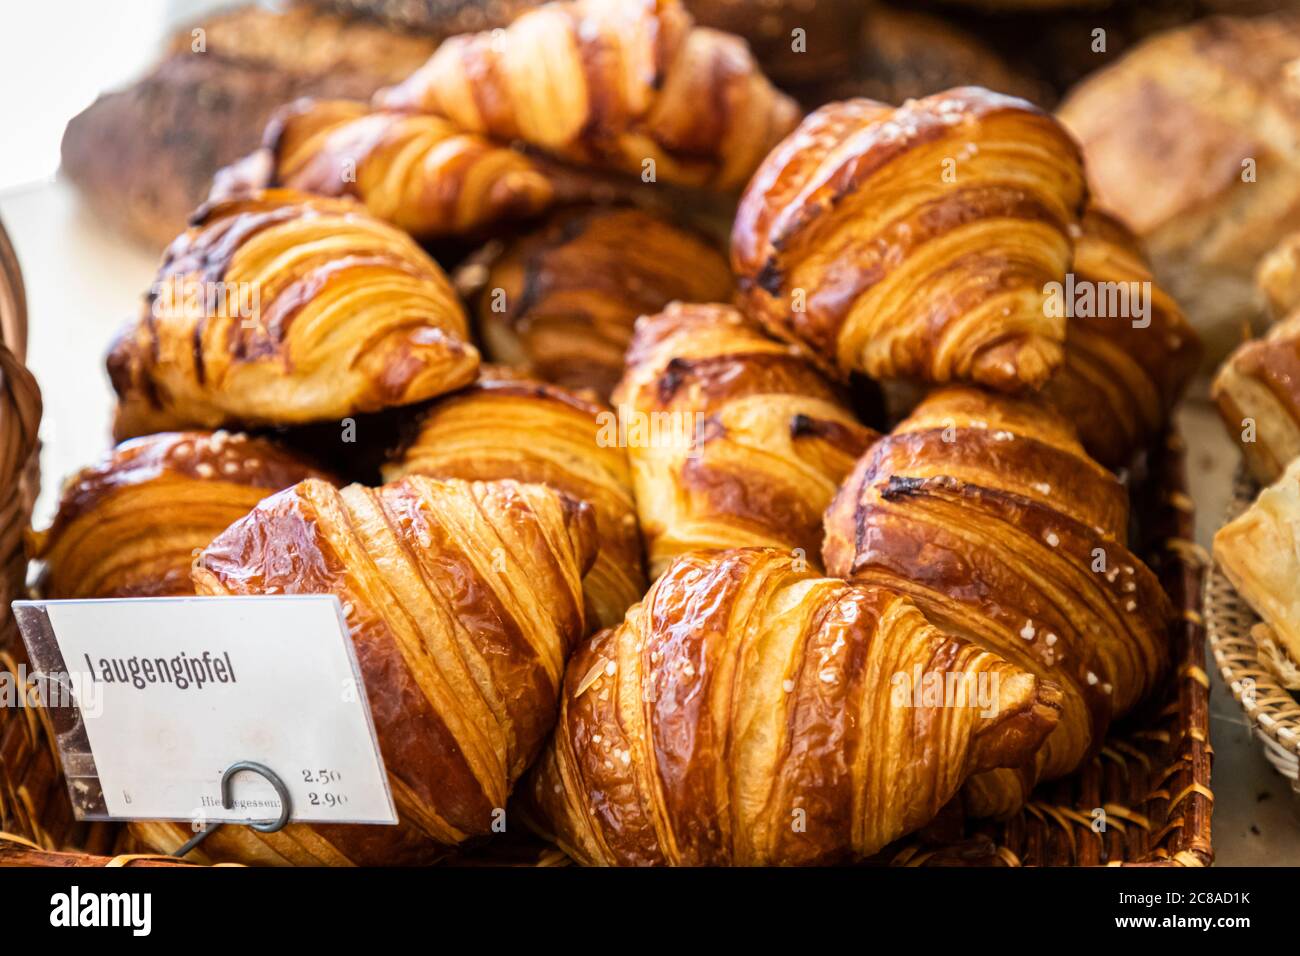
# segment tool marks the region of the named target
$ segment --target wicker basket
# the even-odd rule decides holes
[[[1115,727],[1098,754],[1074,776],[1042,786],[1024,810],[1008,821],[941,825],[889,851],[889,862],[898,865],[1176,865],[1205,866],[1213,860],[1210,825],[1213,803],[1210,781],[1212,749],[1209,740],[1209,679],[1205,668],[1203,623],[1200,609],[1201,579],[1208,557],[1194,542],[1193,505],[1185,490],[1184,448],[1180,438],[1172,435],[1166,447],[1153,457],[1149,473],[1134,486],[1132,513],[1153,518],[1135,531],[1138,549],[1160,578],[1181,616],[1171,635],[1174,667],[1165,689],[1150,704]]]
[[[1300,703],[1282,684],[1267,665],[1252,632],[1260,620],[1217,565],[1212,564],[1205,580],[1204,609],[1207,633],[1212,653],[1225,683],[1243,709],[1255,736],[1262,744],[1266,758],[1300,793]],[[1225,523],[1239,516],[1253,503],[1259,488],[1242,468],[1235,477],[1232,496],[1224,517]]]

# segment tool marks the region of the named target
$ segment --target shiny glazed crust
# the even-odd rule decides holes
[[[494,360],[520,366],[539,378],[570,388],[589,388],[606,400],[622,374],[625,354],[637,316],[658,312],[673,301],[726,301],[731,297],[733,284],[727,259],[701,236],[638,209],[589,207],[563,211],[550,219],[540,230],[510,241],[486,269],[475,309],[487,351]]]
[[[250,188],[280,186],[324,196],[355,196],[371,214],[421,239],[464,234],[504,220],[524,218],[545,209],[555,198],[555,185],[545,168],[516,149],[462,131],[443,118],[425,114],[372,110],[361,102],[301,100],[277,111],[266,129],[262,150],[218,173],[212,198],[231,198]]]
[[[497,370],[486,366],[477,384],[435,401],[421,416],[416,436],[397,459],[383,468],[384,479],[391,481],[409,474],[472,480],[510,479],[546,484],[592,506],[599,550],[583,584],[587,602],[589,629],[619,624],[628,608],[643,596],[647,584],[627,451],[617,443],[610,408],[581,398],[558,387],[524,379],[497,377]]]
[[[646,539],[652,577],[657,576],[673,557],[694,550],[765,546],[794,551],[815,568],[822,534],[822,514],[851,465],[877,435],[857,422],[837,390],[791,347],[765,337],[758,327],[729,306],[675,303],[662,313],[640,319],[627,358],[627,373],[613,395],[632,465],[641,527]]]
[[[652,159],[656,180],[723,190],[739,189],[769,149],[799,121],[798,105],[768,83],[740,38],[693,25],[678,0],[566,0],[525,12],[503,31],[462,35],[444,41],[428,62],[404,82],[375,94],[381,108],[428,112],[446,118],[462,129],[504,141],[521,140],[562,159],[643,175]]]
[[[676,559],[619,628],[603,632],[577,650],[567,669],[558,728],[524,791],[543,829],[571,856],[588,865],[757,865],[830,863],[868,855],[930,820],[972,773],[1027,760],[1058,719],[1059,693],[1052,687],[993,654],[938,631],[905,597],[889,590],[856,586],[798,569],[789,554],[766,549],[744,549]],[[938,705],[898,692],[898,675],[938,673],[993,690],[987,707]]]
[[[1043,286],[1063,279],[1073,255],[1071,234],[1084,204],[1083,173],[1077,147],[1057,122],[1027,102],[967,86],[893,107],[864,98],[829,104],[813,113],[765,159],[744,193],[732,233],[732,263],[744,307],[775,334],[806,347],[829,369],[862,371],[877,379],[912,379],[930,382],[973,381],[1005,392],[1040,387],[1061,364],[1066,322],[1045,315]]]
[[[230,524],[243,516],[266,496],[308,478],[329,478],[296,456],[265,440],[221,432],[161,433],[121,443],[99,463],[73,476],[64,486],[55,520],[49,529],[29,536],[30,557],[46,562],[39,589],[47,599],[150,597],[193,594],[190,571],[198,553]]]
[[[581,578],[596,550],[590,508],[544,486],[504,482],[441,482],[415,475],[377,489],[307,481],[267,499],[218,537],[202,554],[193,577],[199,595],[332,593],[339,597],[352,634],[401,825],[392,828],[294,824],[274,834],[227,826],[204,842],[197,857],[264,864],[406,864],[427,862],[468,837],[490,833],[495,808],[503,808],[513,784],[536,755],[552,725],[566,656],[583,629]],[[135,824],[136,835],[161,850],[174,849],[188,834],[174,823]]]
[[[1062,720],[1026,773],[1001,772],[974,779],[967,789],[968,803],[980,815],[1015,811],[1035,782],[1068,774],[1099,744],[1112,719],[1127,713],[1154,684],[1168,663],[1168,626],[1174,612],[1158,580],[1126,546],[1127,495],[1116,478],[1085,455],[1068,424],[1039,403],[954,387],[932,393],[910,416],[862,457],[827,512],[824,556],[829,573],[864,583],[894,588],[910,596],[936,625],[996,652],[1010,662],[1061,686],[1064,695]]]
[[[214,203],[196,212],[192,227],[170,246],[139,319],[120,334],[108,357],[109,374],[120,401],[114,430],[118,439],[179,427],[217,427],[229,424],[293,424],[333,419],[426,399],[473,381],[479,354],[467,341],[467,318],[442,270],[406,235],[370,216],[352,200],[312,198],[289,190],[267,190],[243,199]]]
[[[1074,425],[1088,454],[1112,469],[1127,464],[1138,450],[1152,445],[1200,362],[1201,351],[1198,337],[1175,302],[1155,281],[1138,240],[1126,226],[1106,213],[1090,208],[1083,217],[1072,269],[1076,283],[1086,284],[1100,302],[1111,298],[1109,289],[1129,295],[1129,315],[1120,307],[1112,314],[1084,316],[1078,308],[1068,320],[1064,364],[1043,390],[1044,399]],[[1135,314],[1133,292],[1145,298],[1149,311],[1145,317]],[[1106,308],[1124,302],[1117,296]]]

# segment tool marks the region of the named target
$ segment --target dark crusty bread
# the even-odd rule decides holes
[[[204,52],[194,52],[194,35],[189,27],[177,33],[164,58],[149,74],[126,90],[105,94],[68,124],[62,146],[63,171],[105,220],[160,250],[184,228],[187,215],[206,197],[214,172],[257,147],[272,110],[300,96],[367,98],[374,90],[410,74],[433,52],[435,40],[395,33],[377,25],[355,22],[299,7],[280,14],[248,6],[202,22]]]

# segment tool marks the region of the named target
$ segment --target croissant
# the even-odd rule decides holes
[[[1046,314],[1043,289],[1047,282],[1062,281],[1072,259],[1071,235],[1084,204],[1083,172],[1077,147],[1056,121],[1027,102],[968,86],[912,101],[896,109],[865,98],[832,103],[814,112],[765,159],[743,195],[733,229],[731,255],[742,307],[778,336],[804,346],[829,369],[861,371],[876,379],[909,379],[930,382],[969,381],[1007,392],[1042,386],[1063,361],[1066,318]]]
[[[553,217],[541,230],[511,241],[486,268],[467,267],[459,278],[468,281],[472,273],[482,272],[476,312],[487,352],[494,360],[521,367],[537,377],[569,388],[588,388],[607,399],[623,373],[623,360],[637,316],[657,312],[672,301],[725,301],[732,296],[732,277],[725,257],[699,236],[647,212],[626,208],[585,207],[567,210]]]
[[[82,470],[65,483],[55,519],[47,530],[29,535],[30,557],[46,562],[39,590],[48,599],[151,597],[193,594],[190,575],[195,556],[226,528],[270,494],[308,478],[329,479],[301,459],[266,440],[220,431],[155,434],[121,443],[95,465]]]
[[[108,372],[121,402],[114,428],[117,439],[184,427],[214,428],[230,424],[291,424],[332,419],[427,399],[473,381],[479,354],[467,341],[467,318],[442,270],[406,235],[372,218],[352,200],[312,198],[289,190],[267,190],[242,199],[211,204],[196,212],[192,228],[170,246],[139,320],[122,332],[108,356]]]
[[[1119,480],[1085,455],[1067,422],[1037,402],[952,387],[933,392],[889,435],[877,442],[860,460],[828,509],[823,554],[829,572],[864,584],[890,587],[909,595],[936,626],[988,648],[1015,665],[1059,685],[1064,696],[1061,720],[1030,768],[976,777],[966,789],[970,808],[981,815],[1014,811],[1035,782],[1069,774],[1099,743],[1111,720],[1127,713],[1154,684],[1168,663],[1167,632],[1173,609],[1156,576],[1126,547],[1127,497]]]
[[[427,238],[466,233],[503,220],[525,218],[547,208],[556,198],[555,182],[541,165],[517,150],[465,132],[438,116],[369,109],[363,102],[301,100],[274,113],[264,135],[262,149],[218,173],[211,196],[216,199],[237,197],[250,189],[279,186],[323,196],[354,196],[372,215],[418,237]]]
[[[790,347],[767,338],[738,311],[728,306],[673,304],[664,313],[639,319],[627,359],[627,373],[613,395],[631,462],[641,526],[646,539],[652,578],[658,576],[673,557],[694,550],[763,546],[785,549],[816,565],[822,530],[822,514],[853,462],[876,436],[856,421],[839,392]]]
[[[1239,444],[1249,470],[1259,483],[1266,485],[1276,481],[1290,462],[1300,455],[1300,310],[1273,326],[1265,336],[1242,344],[1223,363],[1212,382],[1211,393],[1229,433]]]
[[[501,375],[500,369],[484,369],[478,383],[434,402],[420,417],[417,435],[397,459],[383,468],[384,480],[392,481],[409,474],[472,480],[512,479],[546,484],[589,504],[593,510],[599,550],[584,583],[589,623],[603,627],[619,624],[628,608],[643,596],[646,586],[641,540],[626,449],[618,444],[611,410],[552,385]]]
[[[797,123],[800,114],[795,102],[775,89],[762,74],[742,39],[693,25],[689,15],[676,0],[566,0],[525,12],[504,30],[451,37],[408,80],[375,94],[380,108],[428,112],[446,118],[461,129],[504,141],[521,140],[567,161],[624,171],[679,184],[723,190],[739,189],[771,147]]]
[[[1160,433],[1200,361],[1199,339],[1174,301],[1154,281],[1138,240],[1126,226],[1106,213],[1090,208],[1085,214],[1076,243],[1072,277],[1061,291],[1062,298],[1070,297],[1064,364],[1042,391],[1048,403],[1075,425],[1084,448],[1098,462],[1112,468],[1127,464],[1138,450],[1149,446]]]
[[[192,576],[199,595],[337,594],[353,638],[400,823],[397,827],[292,824],[275,834],[228,826],[211,835],[189,859],[285,865],[426,864],[472,836],[489,834],[513,785],[538,752],[553,723],[566,655],[584,630],[581,578],[591,563],[596,544],[590,507],[543,486],[505,482],[436,481],[413,475],[375,490],[355,484],[342,489],[311,479],[266,499],[215,539],[201,556]],[[133,833],[146,845],[170,853],[186,839],[185,828],[174,823],[132,824]]]
[[[618,628],[602,632],[576,652],[567,670],[556,732],[524,790],[539,827],[580,863],[615,865],[735,865],[824,864],[872,854],[891,841],[925,824],[951,799],[969,774],[1029,760],[1058,718],[1059,694],[1055,688],[994,654],[933,628],[908,599],[893,591],[818,577],[781,551],[744,549],[677,558]],[[957,693],[940,699],[911,692],[936,677]]]

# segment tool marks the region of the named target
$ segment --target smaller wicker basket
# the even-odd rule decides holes
[[[1236,590],[1218,565],[1212,564],[1205,579],[1203,600],[1206,631],[1212,654],[1225,683],[1243,710],[1255,736],[1262,744],[1266,758],[1292,784],[1293,790],[1300,794],[1300,702],[1284,687],[1267,662],[1271,650],[1257,641],[1254,633],[1261,620]],[[1225,523],[1238,517],[1253,503],[1259,488],[1243,469],[1239,469],[1234,481],[1232,497],[1224,517]]]

